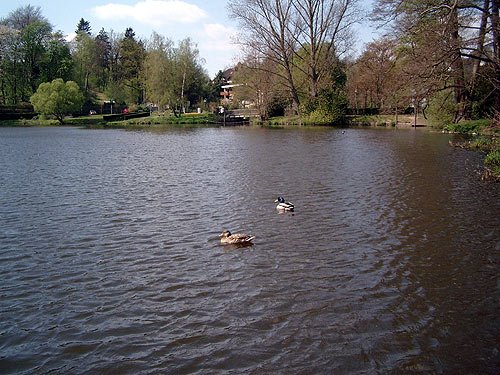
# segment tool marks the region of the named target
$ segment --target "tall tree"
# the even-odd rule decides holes
[[[90,22],[85,20],[82,17],[79,22],[75,31],[77,34],[80,33],[84,33],[88,35],[92,35],[91,30]]]
[[[99,57],[99,51],[96,45],[96,40],[91,36],[84,32],[78,32],[74,42],[74,49],[73,53],[75,77],[79,85],[83,88],[85,95],[89,95],[90,89],[90,80],[92,75],[95,74],[98,65]]]
[[[299,89],[293,74],[295,53],[297,48],[295,40],[299,37],[300,31],[293,28],[298,25],[294,21],[292,0],[275,1],[271,0],[237,0],[229,3],[228,8],[230,15],[240,22],[241,28],[246,33],[241,35],[238,42],[254,54],[257,54],[279,66],[281,69],[268,72],[280,76],[288,89],[293,105],[294,111],[298,113],[300,104]]]
[[[41,77],[43,81],[51,81],[57,78],[61,78],[66,81],[70,80],[73,67],[73,61],[68,44],[61,32],[57,32],[52,35],[52,38],[49,42],[46,51],[46,53],[41,65],[42,72]]]
[[[173,42],[154,32],[151,37],[148,45],[142,73],[146,91],[146,99],[157,105],[159,108],[164,109],[171,105],[175,99],[173,83],[174,60],[173,59],[174,51]]]
[[[97,83],[101,90],[105,89],[110,78],[111,58],[111,54],[112,48],[110,39],[108,33],[102,28],[96,36],[95,39],[96,48],[98,52],[97,55],[98,59],[96,76],[97,74]]]
[[[428,63],[418,73],[416,78],[430,82],[429,91],[453,89],[456,106],[455,121],[471,115],[471,101],[474,96],[475,84],[478,74],[493,70],[494,74],[489,74],[488,79],[493,88],[489,96],[496,105],[500,105],[500,89],[497,78],[500,74],[498,27],[498,0],[429,0],[422,2],[407,0],[377,0],[374,19],[391,26],[398,33],[401,43],[406,45],[417,61]],[[484,48],[488,43],[493,48]],[[470,71],[469,66],[473,67]]]
[[[175,51],[175,62],[176,66],[174,79],[177,83],[178,87],[177,91],[181,108],[184,112],[186,107],[201,100],[204,95],[203,90],[208,80],[208,78],[202,68],[202,60],[199,55],[199,51],[189,37],[179,42],[179,44]]]
[[[319,90],[319,82],[329,74],[332,68],[332,62],[336,61],[340,54],[347,50],[350,40],[350,29],[359,19],[359,10],[356,6],[356,2],[352,0],[335,1],[315,0],[293,1],[293,5],[297,15],[297,25],[295,29],[300,33],[293,34],[298,45],[306,52],[305,56],[307,69],[305,72],[308,78],[311,97],[317,97]]]
[[[46,53],[48,45],[52,35],[52,26],[46,22],[38,21],[34,21],[24,28],[21,32],[21,37],[23,45],[24,54],[24,58],[27,69],[29,85],[30,85],[32,92],[36,91],[41,73],[40,65]]]
[[[6,100],[16,103],[20,101],[27,101],[38,85],[42,77],[42,71],[41,66],[44,59],[49,43],[52,38],[52,26],[42,14],[40,8],[36,8],[29,5],[17,9],[12,12],[5,18],[0,21],[0,25],[2,25],[3,33],[7,37],[2,41],[4,54],[1,58],[3,67],[3,72],[8,75],[2,79],[4,90],[6,92],[6,87],[9,86],[10,98]]]
[[[27,5],[18,8],[11,12],[9,14],[2,22],[4,24],[9,27],[17,30],[21,30],[25,28],[34,22],[49,23],[49,22],[42,14],[41,7],[35,7],[31,5]]]
[[[135,33],[132,28],[127,28],[124,36],[119,42],[119,55],[118,64],[120,80],[124,87],[128,98],[128,102],[140,104],[143,100],[143,88],[140,79],[140,74],[145,56],[145,50],[143,42],[135,38]]]
[[[260,118],[265,120],[272,116],[283,115],[286,107],[288,106],[289,102],[287,93],[282,90],[283,86],[279,84],[279,78],[277,75],[264,73],[273,70],[273,64],[256,56],[249,55],[244,59],[244,63],[238,65],[235,71],[233,81],[237,86],[233,88],[234,99],[243,102],[247,101],[253,103],[258,111]]]
[[[281,68],[268,73],[276,74],[281,77],[283,82],[288,88],[294,109],[298,111],[300,103],[300,93],[302,86],[296,75],[297,70],[307,77],[309,96],[313,98],[319,95],[319,87],[322,80],[331,78],[330,73],[339,55],[348,45],[349,29],[358,20],[357,5],[357,0],[236,0],[229,3],[228,8],[231,16],[237,19],[245,32],[238,41],[252,51],[252,55],[259,54],[264,59],[272,62]]]
[[[26,77],[21,48],[21,40],[19,35],[19,31],[0,24],[0,88],[1,92],[0,97],[2,104],[17,104],[22,98],[26,97],[24,93],[27,86],[25,78]]]

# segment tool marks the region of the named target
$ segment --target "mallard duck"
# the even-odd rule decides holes
[[[238,233],[233,234],[228,230],[224,230],[219,236],[221,239],[221,243],[224,244],[251,244],[251,242],[255,237],[244,234]]]
[[[294,209],[294,204],[290,202],[286,202],[284,198],[285,197],[279,196],[274,202],[279,204],[276,207],[276,209],[284,211],[293,211]]]

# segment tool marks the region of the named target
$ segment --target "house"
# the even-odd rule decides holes
[[[222,75],[223,81],[225,84],[221,86],[222,91],[220,93],[221,101],[224,103],[228,103],[233,101],[233,88],[236,87],[241,86],[241,84],[233,84],[233,78],[235,71],[237,71],[238,67],[237,66],[234,68],[230,68],[223,71]]]

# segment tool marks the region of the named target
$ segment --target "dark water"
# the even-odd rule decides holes
[[[249,128],[174,130],[159,132],[135,132],[68,128],[0,129],[0,374],[189,374],[273,374],[372,374],[377,373],[494,374],[500,371],[499,313],[500,186],[480,182],[477,172],[482,160],[479,154],[447,146],[449,136],[421,131],[340,130],[326,129],[267,130]],[[255,246],[243,248],[222,247],[217,236],[224,228],[256,235]],[[296,204],[295,214],[278,214],[273,201],[279,193]]]

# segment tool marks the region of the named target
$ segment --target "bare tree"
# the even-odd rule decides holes
[[[296,47],[293,35],[298,30],[293,30],[293,13],[292,0],[237,0],[229,3],[228,8],[230,15],[238,20],[246,34],[241,36],[239,43],[279,66],[281,69],[269,73],[281,75],[285,80],[296,111],[298,110],[300,104],[298,90],[296,86],[293,71],[295,52]]]
[[[321,81],[326,78],[326,74],[338,57],[340,51],[349,45],[346,38],[351,27],[358,19],[356,11],[357,0],[234,0],[229,3],[228,8],[230,15],[239,21],[243,31],[238,42],[266,60],[272,62],[280,68],[268,72],[272,74],[279,75],[289,91],[293,107],[297,113],[299,108],[302,85],[296,74],[301,73],[307,77],[309,97],[314,97],[318,96],[318,89]]]
[[[455,121],[470,116],[472,99],[480,71],[484,72],[493,71],[485,77],[493,88],[489,95],[496,107],[500,106],[499,78],[500,74],[498,10],[499,0],[430,0],[419,2],[407,0],[377,0],[373,18],[381,25],[390,25],[403,44],[412,45],[412,52],[419,52],[413,56],[427,63],[417,75],[417,80],[426,79],[434,85],[440,81],[440,89],[452,89],[457,107]],[[486,67],[481,69],[482,63]],[[469,71],[468,66],[472,67]]]
[[[328,1],[322,0],[306,0],[293,2],[297,18],[295,22],[297,22],[296,29],[300,32],[294,35],[296,42],[306,54],[306,61],[307,71],[303,72],[308,76],[310,88],[310,96],[315,98],[318,94],[318,84],[331,70],[331,63],[336,61],[339,55],[343,53],[347,48],[350,37],[351,26],[360,20],[360,13],[355,0]]]

